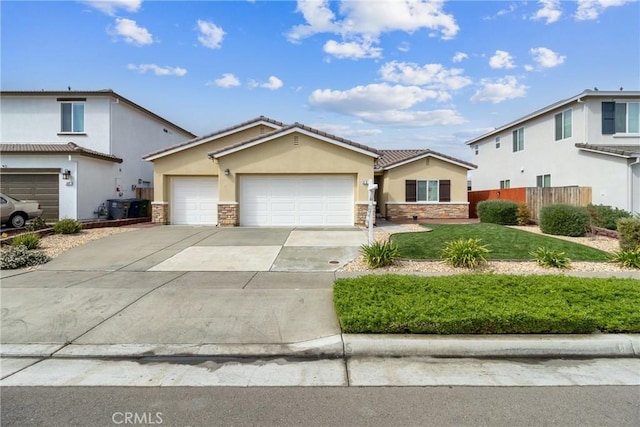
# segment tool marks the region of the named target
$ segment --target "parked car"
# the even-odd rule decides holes
[[[0,222],[14,228],[20,228],[24,227],[27,220],[39,217],[42,215],[42,210],[38,201],[32,200],[18,200],[4,194],[0,193],[1,218]]]

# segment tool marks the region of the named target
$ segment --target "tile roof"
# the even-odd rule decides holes
[[[261,121],[273,124],[280,127],[287,126],[283,123],[264,116],[260,116],[241,123],[198,137],[146,154],[143,159],[154,157],[164,153],[173,151],[183,147],[185,148],[193,145],[197,145],[198,142],[215,137],[219,135],[225,134],[244,127]]]
[[[375,170],[382,170],[387,169],[397,164],[426,156],[433,156],[442,158],[446,160],[464,165],[472,169],[477,168],[477,165],[428,149],[424,149],[420,150],[416,149],[402,149],[400,150],[379,150],[382,155],[376,162],[375,165]]]
[[[224,147],[214,152],[209,153],[209,157],[214,157],[221,153],[238,148],[240,148],[245,145],[250,145],[255,142],[265,138],[277,135],[277,134],[286,132],[295,128],[298,128],[322,137],[328,138],[353,147],[358,149],[370,152],[370,153],[380,155],[380,151],[344,138],[336,136],[296,122],[295,123],[262,135],[230,146]]]
[[[122,163],[124,160],[116,156],[96,151],[82,147],[72,142],[66,143],[39,143],[35,144],[15,143],[4,143],[0,144],[0,153],[5,154],[75,154],[118,163]]]
[[[594,144],[576,143],[575,147],[586,150],[600,152],[604,154],[610,154],[617,155],[625,157],[635,157],[640,156],[640,144],[630,145],[604,145]]]

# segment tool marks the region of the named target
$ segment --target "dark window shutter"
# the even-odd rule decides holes
[[[557,141],[563,139],[563,124],[562,113],[560,113],[555,115],[555,140]]]
[[[615,102],[602,102],[602,134],[615,134]]]
[[[406,180],[405,183],[405,201],[408,202],[416,202],[416,180]]]
[[[439,201],[442,202],[450,202],[451,200],[451,184],[450,180],[440,180],[439,183]]]

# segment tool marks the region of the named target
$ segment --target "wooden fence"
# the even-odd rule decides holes
[[[137,189],[136,187],[136,198],[149,200],[153,201],[154,194],[154,190],[151,186],[151,188],[142,188],[138,187]]]
[[[531,216],[531,221],[538,222],[541,207],[552,204],[567,204],[577,206],[586,206],[592,202],[592,191],[591,187],[583,187],[571,186],[569,187],[548,187],[544,188],[536,187],[524,187],[505,189],[500,189],[477,191],[472,191],[468,193],[468,198],[470,205],[470,209],[469,213],[471,218],[477,218],[477,204],[482,201],[487,200],[500,199],[513,201],[517,203],[527,203]]]

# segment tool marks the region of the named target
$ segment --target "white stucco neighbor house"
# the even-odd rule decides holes
[[[85,91],[70,91],[0,91],[0,186],[3,193],[22,199],[37,199],[43,207],[43,217],[48,220],[56,220],[64,218],[81,219],[93,218],[98,207],[107,200],[134,198],[136,187],[152,187],[153,167],[141,157],[150,151],[194,137],[191,133],[111,90]]]
[[[473,173],[472,190],[487,190],[500,188],[531,187],[588,186],[592,188],[592,203],[608,205],[632,212],[640,212],[640,91],[608,91],[586,90],[581,93],[543,108],[466,142],[473,149],[475,163],[479,167]]]

